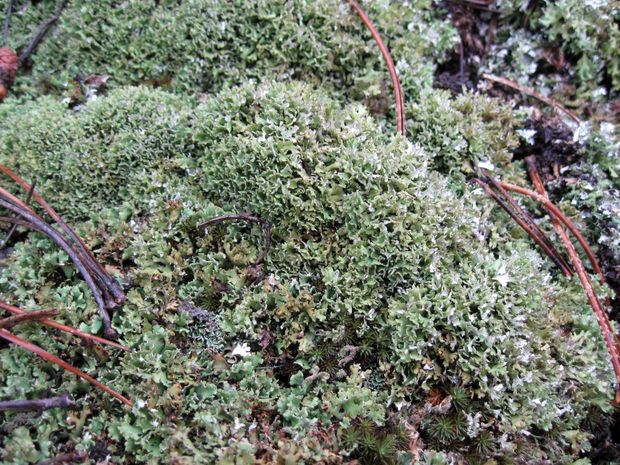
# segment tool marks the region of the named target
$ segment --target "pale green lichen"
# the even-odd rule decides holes
[[[72,345],[66,336],[53,340],[35,325],[20,327],[18,333],[63,356],[136,401],[131,411],[124,411],[104,395],[13,347],[0,350],[2,398],[36,396],[48,388],[88,398],[79,428],[73,416],[51,413],[6,430],[3,460],[16,462],[49,457],[60,443],[91,452],[103,442],[113,459],[128,463],[195,462],[251,463],[268,443],[274,460],[341,460],[347,450],[369,463],[407,457],[400,430],[415,409],[425,407],[431,388],[446,393],[461,389],[445,414],[433,412],[422,432],[431,445],[426,455],[434,464],[441,455],[431,452],[459,445],[473,459],[483,459],[490,447],[507,459],[520,457],[517,446],[532,431],[545,431],[555,439],[528,445],[549,455],[558,463],[569,463],[574,453],[561,433],[577,430],[590,409],[607,411],[611,385],[607,359],[581,293],[561,278],[552,279],[538,254],[525,242],[510,237],[502,225],[487,219],[491,205],[476,190],[459,199],[444,176],[429,168],[434,156],[399,136],[385,136],[361,104],[345,105],[304,83],[249,84],[221,92],[201,104],[160,91],[141,88],[118,89],[76,111],[45,98],[5,117],[1,129],[0,159],[28,178],[39,180],[38,191],[72,222],[101,259],[132,284],[125,307],[112,320],[133,353],[99,353]],[[2,298],[29,307],[57,307],[64,321],[96,332],[99,328],[94,302],[72,266],[50,241],[34,234],[17,246],[0,273]],[[273,223],[273,243],[265,265],[267,276],[259,284],[247,279],[246,266],[261,248],[261,228],[232,223],[197,231],[195,226],[212,215],[244,211],[256,213]],[[219,347],[229,366],[215,361],[204,348],[205,341],[187,337],[191,322],[180,307],[185,300],[219,317],[211,347]],[[442,414],[466,423],[453,438],[438,433]],[[358,445],[350,439],[365,421],[370,423]],[[233,350],[242,343],[250,352]],[[576,327],[565,333],[568,320]]]
[[[120,3],[110,0],[92,2],[80,0],[71,2],[54,29],[33,57],[32,76],[20,77],[14,90],[25,94],[51,90],[79,100],[80,86],[75,82],[94,74],[110,75],[108,86],[148,83],[191,94],[209,93],[251,79],[259,80],[269,76],[287,80],[293,78],[334,86],[349,98],[374,100],[377,111],[383,114],[389,107],[386,100],[391,101],[388,80],[383,60],[370,34],[350,6],[339,0],[307,1],[303,0],[203,2],[198,0],[184,1],[133,1]],[[444,56],[456,40],[455,30],[429,0],[401,1],[360,2],[376,24],[395,56],[403,88],[408,96],[415,95],[420,88],[431,86],[436,60]],[[55,0],[49,0],[29,6],[23,14],[16,14],[12,26],[11,45],[18,50],[27,42],[30,32],[53,8]],[[5,1],[0,6],[4,12]]]
[[[408,126],[411,132],[411,138],[422,145],[433,158],[433,168],[455,177],[459,174],[474,175],[482,167],[502,169],[508,165],[512,157],[511,151],[518,145],[515,129],[519,123],[511,107],[489,97],[468,93],[462,94],[452,98],[448,91],[434,90],[427,90],[413,103]]]
[[[501,0],[497,6],[505,20],[499,23],[497,38],[485,68],[545,92],[547,87],[552,88],[564,79],[550,79],[541,72],[547,57],[556,48],[562,52],[565,59],[559,63],[556,71],[564,73],[570,82],[576,84],[579,96],[595,99],[596,93],[608,87],[617,93],[620,89],[620,29],[616,26],[620,16],[620,8],[616,0],[594,0],[590,1],[568,0],[533,2],[518,0]],[[573,95],[566,95],[572,99],[576,96],[573,88]],[[537,79],[537,84],[532,86],[532,79]]]

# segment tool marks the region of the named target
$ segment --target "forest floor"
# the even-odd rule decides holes
[[[434,464],[620,464],[620,6],[615,0],[391,0],[111,1],[0,0],[5,16],[0,47],[0,309],[0,462],[17,464],[216,463]]]

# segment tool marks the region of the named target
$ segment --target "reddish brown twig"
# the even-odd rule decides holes
[[[530,155],[526,160],[529,175],[538,193],[548,200],[550,199],[545,188],[539,173],[535,157]],[[551,210],[545,208],[550,216],[554,227],[558,235],[567,249],[568,253],[575,252],[574,256],[570,257],[572,262],[579,261],[581,264],[581,268],[583,268],[583,264],[580,258],[576,253],[574,247],[571,242],[570,250],[566,245],[570,240],[560,222],[555,216]],[[613,327],[605,311],[604,313],[605,319],[610,332],[614,335],[614,337],[619,354],[620,352],[620,340],[616,334],[615,336]],[[602,271],[599,273],[602,285],[605,283],[605,278]],[[598,262],[596,262],[596,266],[593,265],[594,268],[598,268]],[[588,282],[590,277],[586,275]]]
[[[73,408],[77,405],[74,400],[70,395],[65,393],[59,396],[49,398],[29,400],[23,400],[1,401],[0,404],[0,411],[30,411],[34,410],[39,411],[48,410],[54,408]]]
[[[492,190],[490,185],[484,180],[480,179],[473,180],[510,215],[509,216],[539,245],[546,255],[550,257],[562,271],[567,276],[572,276],[572,271],[564,259],[544,233],[533,221],[519,205],[504,191],[500,191],[514,209],[514,211],[510,207],[503,199]],[[490,182],[495,185],[492,178],[486,177]]]
[[[101,294],[99,289],[96,285],[87,269],[85,267],[76,251],[71,247],[57,231],[33,214],[21,207],[0,198],[0,206],[20,215],[23,218],[0,217],[0,222],[17,224],[45,234],[67,253],[80,272],[90,289],[94,297],[98,307],[99,312],[102,318],[104,329],[104,333],[107,337],[115,339],[119,336],[111,326],[111,321]],[[0,187],[0,195],[4,189]]]
[[[70,238],[74,241],[78,250],[84,257],[87,265],[92,272],[102,283],[102,287],[106,288],[113,297],[116,304],[122,304],[127,299],[119,285],[105,270],[103,266],[96,260],[86,245],[73,229],[68,226],[51,206],[35,191],[33,191],[33,196],[35,200]],[[7,167],[0,163],[0,170],[26,191],[32,190],[32,187],[23,179]]]
[[[498,83],[516,90],[533,97],[550,106],[557,111],[563,113],[579,124],[581,124],[581,120],[571,111],[567,109],[557,101],[549,97],[544,96],[532,88],[525,86],[519,84],[506,78],[484,73],[483,72],[482,77],[487,80]]]
[[[495,181],[494,185],[503,192],[508,190],[526,195],[541,203],[548,211],[552,219],[557,220],[556,230],[566,250],[583,287],[587,298],[596,318],[609,353],[617,383],[616,402],[620,402],[620,341],[614,333],[613,327],[605,310],[599,300],[581,260],[568,236],[560,224],[560,222],[564,223],[579,240],[580,237],[586,251],[593,255],[591,250],[579,232],[563,213],[549,200],[535,165],[532,161],[529,161],[528,166],[532,179],[539,193],[532,192],[527,189],[504,182]],[[475,181],[489,193],[493,193],[490,187],[480,180]],[[595,269],[600,269],[595,259],[591,261]]]
[[[573,273],[570,267],[561,254],[555,247],[551,241],[543,231],[538,226],[533,219],[530,214],[520,207],[518,204],[494,177],[487,176],[488,179],[493,186],[508,200],[510,204],[536,233],[551,251],[557,262],[559,262],[562,269],[566,276],[572,276]]]
[[[0,329],[0,337],[25,349],[39,356],[45,360],[55,364],[67,371],[83,379],[102,390],[106,392],[127,405],[131,406],[132,402],[128,399],[117,392],[99,382],[89,375],[83,372],[59,358],[49,353],[40,347],[25,340],[4,329]]]
[[[111,346],[123,350],[127,352],[131,352],[131,349],[114,341],[105,339],[92,334],[86,333],[74,328],[65,325],[49,319],[42,319],[38,322],[47,326],[72,334],[85,340]],[[1,308],[16,315],[20,315],[26,313],[25,311],[19,308],[0,301],[0,308]]]
[[[534,156],[529,156],[525,158],[528,172],[537,192],[550,202],[550,200],[538,171],[536,160]],[[605,283],[605,276],[594,254],[584,238],[582,245],[585,244],[584,248],[594,270],[600,275],[601,283]],[[566,234],[559,220],[549,208],[543,204],[543,206],[549,215],[551,219],[554,228],[558,234]]]
[[[570,259],[577,273],[589,303],[594,313],[600,328],[611,359],[617,382],[617,395],[620,394],[620,354],[618,337],[614,334],[614,330],[607,314],[594,290],[592,283],[574,246],[563,228],[550,209],[548,209],[556,227],[557,232],[568,253]],[[548,195],[541,180],[534,160],[530,158],[527,162],[530,175],[539,195],[548,200]]]
[[[8,232],[6,237],[0,246],[0,250],[2,249],[8,244],[18,225],[17,224],[13,224]],[[28,192],[28,194],[26,199],[25,204],[28,205],[31,199],[36,184],[36,180],[34,180]]]
[[[89,286],[97,303],[98,309],[103,321],[105,335],[109,338],[117,338],[118,334],[111,326],[110,317],[106,309],[112,309],[124,302],[125,296],[117,282],[109,276],[101,264],[97,262],[81,239],[60,217],[30,185],[6,167],[0,165],[0,170],[6,174],[23,188],[30,191],[35,199],[59,225],[64,233],[71,238],[72,244],[52,227],[45,222],[34,210],[11,193],[0,187],[0,205],[18,215],[18,219],[2,217],[3,221],[24,226],[42,232],[47,235],[68,254]]]
[[[362,20],[371,33],[381,52],[386,62],[394,90],[394,94],[396,110],[396,115],[397,131],[404,136],[406,133],[406,124],[404,110],[404,98],[401,85],[398,76],[393,60],[389,51],[382,40],[379,33],[358,3],[354,0],[347,0]]]
[[[543,196],[526,188],[509,183],[500,181],[501,186],[508,191],[516,192],[529,197],[541,204],[556,218],[566,226],[582,246],[594,270],[597,274],[602,275],[602,271],[594,253],[583,236],[576,227],[561,210],[557,207],[549,200]]]
[[[48,309],[44,310],[41,310],[29,312],[25,312],[17,315],[0,319],[0,328],[4,328],[7,329],[19,324],[30,321],[45,319],[45,318],[58,315],[58,311],[53,309]]]
[[[271,243],[271,224],[266,220],[255,215],[244,213],[238,214],[231,214],[219,216],[208,220],[199,225],[198,228],[202,228],[218,224],[227,221],[241,220],[242,221],[257,223],[263,227],[265,238],[265,245],[261,253],[254,262],[253,265],[256,266],[260,265],[266,257],[270,249]]]

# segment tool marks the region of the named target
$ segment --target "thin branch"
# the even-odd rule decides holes
[[[54,408],[75,408],[76,404],[74,400],[70,395],[65,393],[59,396],[41,399],[29,400],[0,401],[0,411],[21,411],[25,410],[30,411],[34,410],[39,411],[48,410]]]
[[[541,94],[535,90],[529,87],[521,85],[513,81],[506,78],[484,73],[483,72],[482,77],[487,80],[501,84],[505,86],[519,91],[525,94],[533,97],[555,109],[557,111],[563,113],[579,124],[581,124],[581,120],[571,111],[566,108],[553,98],[547,97]]]
[[[126,297],[120,286],[105,270],[103,266],[94,257],[86,245],[73,229],[69,227],[53,208],[35,191],[33,191],[33,196],[35,200],[48,214],[71,239],[75,242],[77,250],[83,255],[86,263],[91,272],[102,283],[101,287],[107,289],[113,297],[115,302],[120,305],[125,302]],[[23,179],[4,165],[0,164],[0,171],[9,177],[26,191],[30,190],[31,186]]]
[[[597,274],[602,275],[602,271],[594,253],[585,239],[576,227],[560,209],[549,200],[543,196],[526,188],[509,183],[500,181],[500,183],[504,189],[525,195],[540,203],[552,214],[566,226],[582,246],[594,270]]]
[[[617,396],[620,392],[620,354],[618,340],[607,314],[594,290],[592,283],[574,246],[570,240],[567,234],[557,221],[557,228],[558,234],[568,253],[570,259],[577,273],[589,303],[595,315],[609,353],[616,378],[617,384]],[[540,177],[535,164],[530,161],[528,167],[532,180],[536,186],[539,195],[548,200],[548,196]]]
[[[128,399],[117,392],[99,382],[94,378],[59,358],[49,353],[40,347],[25,340],[4,329],[0,329],[0,337],[25,349],[39,356],[45,360],[55,364],[67,371],[85,380],[95,386],[106,392],[127,405],[131,406],[132,402]]]
[[[46,234],[51,239],[68,254],[70,258],[76,266],[92,292],[98,307],[98,309],[103,321],[104,333],[106,337],[115,339],[119,336],[111,326],[110,317],[99,289],[94,282],[90,274],[82,262],[80,257],[77,253],[65,240],[58,232],[34,214],[0,198],[0,206],[19,214],[23,219],[8,217],[0,217],[0,222],[15,223]],[[0,193],[4,190],[0,187]]]
[[[502,186],[498,181],[487,174],[487,178],[496,189],[508,200],[510,204],[521,216],[539,236],[552,252],[556,258],[561,264],[563,269],[567,271],[566,275],[570,277],[573,273],[568,264],[560,252],[555,247],[551,241],[535,222],[529,213],[519,206],[518,204]]]
[[[396,110],[397,131],[404,136],[406,133],[406,125],[404,109],[404,98],[401,85],[398,76],[392,57],[388,49],[382,40],[380,35],[366,14],[360,6],[355,0],[347,0],[364,23],[371,33],[381,52],[386,62],[394,90],[394,94]]]
[[[42,310],[28,312],[0,319],[0,328],[8,329],[18,324],[35,320],[40,320],[49,317],[58,315],[58,311],[53,309],[46,309]]]
[[[96,300],[103,320],[104,332],[108,338],[117,338],[118,334],[111,326],[110,317],[107,311],[108,306],[108,302],[104,303],[101,290],[96,285],[91,274],[93,268],[88,266],[87,258],[88,254],[80,253],[80,248],[75,248],[71,245],[53,228],[44,221],[36,212],[14,195],[0,187],[0,205],[22,217],[26,222],[6,217],[2,217],[3,221],[11,223],[17,223],[35,230],[41,231],[47,235],[63,249],[71,258],[89,286]],[[102,286],[103,292],[103,296],[108,296],[107,289],[104,282]],[[95,273],[95,277],[99,276]]]
[[[86,333],[74,328],[65,325],[49,319],[41,319],[40,323],[53,328],[72,334],[85,340],[107,345],[123,350],[127,352],[131,352],[131,349],[118,343],[92,334]],[[0,308],[8,311],[16,315],[20,315],[26,313],[24,310],[1,301],[0,302]]]
[[[11,17],[14,0],[9,0],[7,4],[7,7],[5,15],[3,27],[2,42],[3,45],[6,45],[8,40],[9,27],[10,17]]]
[[[14,233],[17,228],[17,224],[13,224],[8,232],[6,237],[0,246],[0,250],[2,249],[9,243],[10,239]],[[37,182],[38,181],[34,180],[28,191],[28,193],[27,198],[25,204],[28,205],[30,201]]]
[[[19,57],[19,61],[21,66],[27,60],[39,44],[40,42],[52,26],[60,17],[65,7],[68,2],[67,0],[62,0],[58,5],[55,11],[53,16],[46,21],[40,25],[33,38],[26,48],[22,51]]]
[[[560,254],[539,229],[535,229],[526,221],[511,209],[505,201],[495,193],[487,183],[480,179],[475,179],[474,181],[509,214],[514,221],[542,248],[546,255],[550,257],[562,271],[567,276],[571,276],[572,272]]]
[[[244,213],[232,214],[219,216],[206,221],[198,226],[198,228],[202,228],[214,225],[227,221],[232,221],[237,220],[256,223],[260,224],[263,228],[265,239],[265,245],[262,252],[253,263],[254,267],[260,265],[266,257],[270,249],[271,243],[271,224],[266,220],[255,215]]]

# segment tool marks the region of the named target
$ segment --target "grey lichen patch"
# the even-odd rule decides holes
[[[217,314],[204,308],[198,307],[187,301],[182,301],[179,306],[179,312],[183,312],[188,314],[191,320],[188,333],[189,338],[201,348],[219,351],[223,349],[223,333],[221,329]]]

